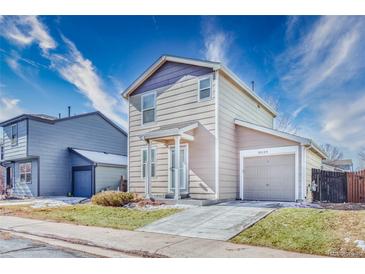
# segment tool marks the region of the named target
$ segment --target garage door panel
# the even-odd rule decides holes
[[[289,155],[267,156],[244,158],[244,199],[253,200],[270,200],[291,201],[295,200],[295,158],[293,153]]]

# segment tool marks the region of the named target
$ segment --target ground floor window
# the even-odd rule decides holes
[[[32,166],[31,162],[27,162],[29,163],[23,163],[19,164],[19,170],[20,178],[20,182],[27,183],[31,183],[32,179]]]
[[[156,171],[156,148],[151,148],[151,177],[155,177]],[[147,159],[148,151],[147,149],[143,149],[142,152],[142,178],[144,178],[146,177],[147,167]]]

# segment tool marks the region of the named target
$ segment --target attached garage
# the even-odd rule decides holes
[[[309,189],[311,168],[308,168],[311,163],[307,163],[307,156],[315,154],[320,160],[325,158],[326,156],[311,140],[301,137],[272,129],[259,126],[240,120],[235,119],[236,135],[238,139],[240,174],[240,183],[239,187],[240,199],[249,200],[280,201],[294,201],[307,199]]]
[[[70,147],[72,171],[72,188],[73,196],[78,197],[90,197],[96,193],[105,190],[117,190],[120,184],[121,176],[126,178],[127,172],[127,158],[126,156],[94,151],[71,148]]]
[[[282,153],[277,149],[268,156],[256,156],[254,151],[251,150],[247,151],[243,151],[241,160],[243,167],[243,199],[248,200],[258,200],[281,201],[295,201],[296,175],[295,165],[296,161],[296,147],[292,147],[293,153],[283,154],[287,152]],[[270,149],[271,152],[274,149]]]

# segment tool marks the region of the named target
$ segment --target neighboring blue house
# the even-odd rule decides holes
[[[119,187],[121,176],[127,176],[127,133],[100,112],[93,112],[64,118],[58,118],[45,115],[24,114],[0,123],[0,127],[3,127],[3,157],[0,161],[1,165],[5,167],[6,171],[5,179],[7,187],[12,188],[12,194],[19,196],[63,196],[71,193],[75,196],[90,197],[95,193],[105,189],[115,189]]]

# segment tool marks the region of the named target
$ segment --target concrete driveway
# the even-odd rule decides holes
[[[251,226],[269,214],[276,209],[276,205],[264,206],[261,207],[260,204],[254,205],[247,203],[246,206],[242,203],[238,202],[230,202],[211,206],[195,207],[159,220],[153,223],[138,229],[139,231],[159,233],[190,237],[218,240],[228,240],[247,228]]]

